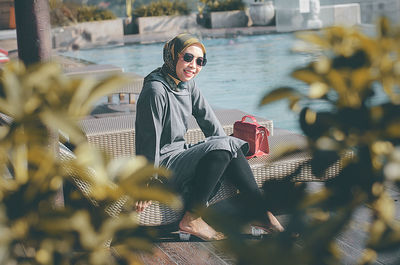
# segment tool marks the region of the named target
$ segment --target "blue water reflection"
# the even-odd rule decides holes
[[[294,68],[307,64],[311,59],[310,55],[289,52],[296,38],[291,34],[273,34],[258,36],[246,36],[223,39],[203,39],[207,50],[208,63],[196,79],[197,84],[203,91],[210,103],[217,108],[236,108],[274,121],[274,126],[300,132],[297,116],[288,109],[286,102],[277,102],[262,108],[258,107],[261,97],[267,92],[279,86],[292,86],[302,90],[306,89],[306,85],[289,77],[290,73]],[[143,76],[162,64],[162,43],[155,44],[118,46],[66,52],[66,55],[86,60],[100,64],[110,64],[122,67],[125,72],[135,72]]]

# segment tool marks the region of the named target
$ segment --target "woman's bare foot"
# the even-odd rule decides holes
[[[283,232],[284,231],[284,227],[282,226],[278,220],[271,212],[267,211],[267,222],[265,223],[256,223],[251,226],[253,226],[257,228],[262,229],[264,232],[269,233]]]
[[[282,232],[284,231],[284,227],[283,227],[275,216],[269,211],[267,211],[268,220],[270,224],[271,228],[277,232]]]
[[[221,240],[225,238],[225,236],[220,232],[215,231],[212,227],[207,224],[201,217],[197,217],[190,213],[191,212],[186,212],[183,217],[179,224],[179,229],[184,232],[191,234],[200,238],[206,241],[215,240]]]

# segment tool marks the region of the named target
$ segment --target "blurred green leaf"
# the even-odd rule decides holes
[[[378,24],[378,33],[380,38],[388,37],[390,29],[390,24],[388,19],[383,17],[379,19]]]
[[[378,256],[376,252],[372,249],[365,249],[360,260],[358,264],[363,265],[371,264],[371,263],[375,262]]]
[[[325,83],[315,82],[311,84],[309,92],[309,97],[315,99],[321,98],[325,96],[329,92],[329,88]]]
[[[2,235],[0,242],[1,251],[8,251],[9,255],[4,257],[0,254],[0,263],[17,264],[113,264],[117,262],[106,247],[115,235],[122,232],[131,231],[132,237],[123,241],[130,253],[140,246],[128,241],[146,242],[139,247],[149,251],[154,234],[134,234],[138,226],[136,215],[132,210],[132,202],[138,199],[147,199],[158,200],[178,207],[181,203],[174,194],[160,187],[147,187],[148,182],[154,174],[169,175],[165,169],[156,169],[142,158],[123,159],[119,162],[112,160],[104,153],[89,145],[84,134],[78,125],[78,119],[84,117],[98,99],[130,81],[126,76],[112,76],[101,81],[71,79],[63,75],[60,66],[54,63],[44,63],[31,66],[27,69],[20,62],[12,62],[0,70],[1,95],[0,100],[0,112],[10,116],[10,120],[0,125],[0,171],[6,175],[0,179],[0,228]],[[57,131],[63,132],[63,140],[67,139],[76,146],[69,159],[58,155]],[[119,257],[124,262],[132,260],[132,255],[127,252]],[[60,189],[63,185],[64,196],[60,195]],[[65,206],[60,208],[64,200]]]
[[[327,39],[317,34],[309,32],[301,33],[296,34],[296,37],[306,42],[307,43],[313,44],[319,47],[328,48],[330,47],[330,43],[327,40]]]
[[[308,69],[299,69],[292,72],[292,77],[293,77],[304,82],[308,84],[317,83],[315,82],[322,83],[323,81],[323,77],[313,71],[312,71]]]
[[[122,75],[118,76],[113,76],[103,79],[100,83],[96,83],[92,81],[81,82],[76,89],[77,92],[72,100],[69,110],[72,116],[78,116],[87,115],[94,105],[100,98],[105,96],[109,94],[114,90],[124,85],[133,80],[127,75]]]
[[[302,96],[298,91],[290,87],[281,87],[279,88],[274,90],[266,94],[262,99],[260,103],[260,105],[265,105],[270,103],[276,101],[288,98],[295,99],[301,98]]]
[[[296,34],[304,43],[297,47],[297,51],[310,53],[311,62],[292,72],[291,76],[307,85],[303,94],[294,88],[282,86],[269,92],[261,99],[261,105],[284,99],[288,100],[289,107],[296,112],[303,105],[299,118],[300,126],[308,141],[303,150],[309,152],[312,156],[311,160],[293,169],[281,179],[291,180],[303,170],[310,170],[310,174],[320,177],[331,171],[334,165],[340,165],[340,172],[335,172],[335,176],[323,183],[318,191],[306,191],[296,200],[295,207],[288,207],[290,216],[285,230],[301,232],[301,242],[297,244],[289,240],[286,233],[281,233],[270,240],[252,244],[226,242],[232,253],[238,253],[240,264],[316,264],[339,264],[341,252],[335,241],[337,234],[347,229],[357,209],[370,205],[371,210],[368,217],[372,218],[372,225],[366,225],[368,236],[366,248],[358,264],[368,264],[374,262],[381,251],[396,251],[400,245],[400,224],[395,212],[395,203],[388,190],[388,183],[399,183],[400,158],[398,149],[400,144],[400,121],[399,117],[400,93],[400,71],[399,54],[400,28],[393,27],[385,17],[378,22],[376,36],[366,35],[357,28],[337,26],[306,33]],[[271,160],[283,158],[287,152],[287,159],[294,152],[293,148],[282,146],[271,150]],[[240,224],[240,219],[227,233],[235,236],[235,231]],[[262,187],[267,187],[271,183],[266,182]],[[299,248],[291,248],[292,244]],[[225,219],[221,223],[226,225]]]
[[[49,111],[43,111],[41,115],[41,118],[48,128],[50,128],[54,130],[59,130],[65,133],[74,144],[80,143],[86,140],[86,138],[82,130],[78,125],[76,121],[77,120],[72,120],[65,117],[65,113],[57,113],[53,111],[47,110]]]
[[[328,86],[329,86],[336,90],[340,97],[341,96],[341,95],[346,93],[348,89],[345,79],[345,76],[341,75],[342,74],[338,71],[336,70],[332,70],[327,74],[326,79],[327,77]],[[342,98],[338,99],[340,100]]]

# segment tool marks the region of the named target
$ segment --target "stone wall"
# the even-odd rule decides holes
[[[247,27],[249,19],[247,12],[238,10],[236,11],[229,11],[205,13],[203,16],[199,16],[195,13],[185,16],[169,16],[147,17],[140,17],[135,19],[139,34],[167,32],[181,32],[205,27],[210,28],[224,28]]]
[[[380,16],[384,16],[390,19],[392,23],[396,23],[396,24],[400,22],[400,0],[376,0],[370,1],[364,3],[360,3],[361,5],[361,17],[362,23],[375,24]]]
[[[234,11],[230,11],[212,12],[206,15],[209,15],[205,19],[210,21],[205,23],[211,28],[228,28],[243,27],[247,27],[249,19],[245,11],[240,10],[236,10]]]
[[[139,17],[134,20],[137,25],[139,35],[140,34],[150,33],[167,32],[167,31],[171,32],[179,32],[199,27],[196,20],[196,15],[195,13],[185,16],[168,16],[146,17]]]
[[[343,25],[350,26],[357,25],[361,23],[361,18],[360,5],[356,3],[352,4],[343,4],[339,5],[321,6],[320,18],[322,21],[324,27],[335,25]]]
[[[366,24],[374,24],[379,17],[383,15],[387,17],[394,23],[400,23],[400,0],[321,0],[321,5],[331,5],[342,4],[357,3],[360,5],[361,13],[361,23]]]
[[[319,27],[328,27],[334,25],[338,25],[351,26],[361,24],[361,11],[359,3],[352,3],[350,4],[326,5],[321,5],[317,18],[320,22]],[[281,0],[276,7],[276,31],[283,32],[309,29],[309,22],[311,18],[311,12],[301,13],[298,5],[291,7],[285,4],[291,1],[289,0]]]

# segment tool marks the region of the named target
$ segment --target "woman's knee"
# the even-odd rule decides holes
[[[232,157],[230,152],[225,150],[213,150],[208,153],[203,157],[202,161],[206,161],[208,163],[214,163],[220,165],[227,164],[231,161]]]

